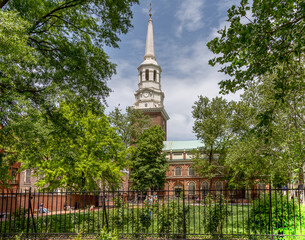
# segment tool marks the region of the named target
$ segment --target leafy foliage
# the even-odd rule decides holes
[[[303,1],[290,0],[286,1],[264,1],[256,0],[252,1],[242,0],[238,6],[232,6],[228,11],[228,18],[229,26],[219,31],[220,35],[208,43],[209,50],[218,55],[209,62],[214,67],[217,63],[222,65],[220,71],[228,74],[229,78],[219,83],[223,93],[234,92],[240,89],[246,90],[243,99],[254,112],[253,117],[253,126],[249,125],[249,131],[234,142],[234,146],[229,154],[230,162],[244,169],[248,161],[238,151],[240,147],[243,153],[252,152],[261,165],[266,164],[269,177],[274,179],[274,183],[278,186],[294,178],[298,178],[300,182],[304,182],[304,174],[302,168],[304,164],[304,145],[303,141],[304,117],[304,49],[304,12],[305,6]],[[249,176],[249,170],[245,173],[237,173],[238,177]],[[256,150],[250,146],[252,142],[261,145]],[[270,168],[271,164],[275,168]]]
[[[232,173],[230,181],[238,182],[252,185],[254,180],[259,174],[261,179],[270,180],[277,186],[281,186],[291,180],[298,178],[301,182],[304,177],[301,169],[303,165],[304,153],[303,135],[304,119],[305,114],[303,106],[304,102],[302,97],[303,91],[294,91],[293,94],[287,94],[285,101],[274,99],[275,90],[274,87],[274,76],[266,75],[263,80],[258,80],[258,84],[252,84],[249,88],[242,96],[242,102],[248,109],[251,114],[245,122],[245,131],[241,132],[232,142],[226,157],[226,163],[231,167]]]
[[[11,158],[20,162],[24,159],[9,156],[29,146],[20,144],[30,142],[25,134],[17,135],[30,128],[36,128],[45,121],[51,121],[55,125],[61,125],[60,119],[58,119],[56,110],[60,102],[65,99],[76,100],[78,95],[87,102],[101,105],[100,100],[104,102],[110,91],[106,83],[115,72],[115,64],[111,63],[103,48],[107,46],[118,47],[119,35],[126,33],[131,26],[130,22],[132,17],[131,6],[139,0],[106,1],[102,0],[66,0],[62,1],[34,0],[29,1],[15,0],[0,0],[0,39],[0,60],[0,144],[1,154],[1,168],[1,182],[5,184]],[[35,150],[35,159],[44,154]],[[35,135],[37,140],[43,142],[44,138],[38,139],[39,135]],[[22,122],[27,118],[27,128]],[[66,128],[62,128],[60,133],[65,132]]]
[[[142,134],[139,138],[137,142],[137,146],[131,158],[131,171],[130,178],[133,183],[132,188],[139,190],[149,190],[147,189],[156,190],[161,189],[164,185],[166,177],[166,171],[168,167],[167,161],[164,153],[162,153],[164,137],[164,132],[159,125],[155,125],[149,129],[144,130]]]
[[[225,221],[227,218],[231,213],[227,205],[227,201],[223,195],[221,194],[220,194],[216,196],[216,200],[211,197],[213,196],[207,195],[203,201],[203,202],[208,209],[205,214],[204,219],[204,224],[206,232],[212,234],[221,234],[223,233],[223,229],[225,225]]]
[[[192,160],[197,173],[203,176],[207,176],[211,179],[216,176],[224,173],[223,159],[226,148],[232,134],[230,130],[230,122],[232,115],[232,111],[231,104],[221,97],[217,97],[211,100],[210,101],[207,97],[199,96],[199,100],[194,103],[192,115],[195,121],[193,128],[193,130],[196,134],[197,138],[203,142],[204,146],[202,148],[193,151],[193,158]]]
[[[249,227],[254,233],[271,234],[271,226],[274,233],[283,234],[295,234],[293,226],[295,222],[303,222],[304,218],[301,214],[298,203],[294,199],[290,199],[287,195],[283,195],[279,193],[272,193],[271,196],[267,194],[262,194],[259,199],[254,200],[253,207],[251,210],[250,215],[248,222]],[[272,217],[272,222],[269,221],[270,217]]]
[[[233,5],[228,11],[228,18],[229,26],[218,31],[219,36],[210,41],[207,45],[212,52],[219,55],[208,62],[213,66],[218,63],[222,65],[220,71],[230,76],[230,79],[224,80],[219,84],[223,92],[234,92],[239,89],[246,89],[248,83],[265,74],[275,74],[275,86],[277,93],[283,96],[284,93],[300,85],[304,76],[304,66],[303,62],[305,38],[303,32],[304,28],[305,8],[303,1],[290,0],[284,1],[266,1],[256,0],[252,1],[252,7],[249,0],[241,0],[239,6]]]
[[[126,147],[128,147],[133,144],[135,144],[138,139],[142,133],[144,129],[148,129],[152,126],[152,122],[149,116],[148,115],[144,115],[141,110],[135,109],[130,108],[132,107],[127,107],[125,113],[122,113],[122,110],[117,107],[113,111],[109,113],[109,120],[111,124],[116,130],[117,134],[120,136]]]
[[[52,190],[61,187],[72,190],[98,189],[98,180],[107,184],[116,185],[121,181],[121,174],[120,170],[125,166],[125,158],[127,153],[121,140],[110,125],[102,109],[96,108],[95,104],[89,105],[79,97],[76,103],[68,100],[61,102],[59,108],[54,111],[58,119],[56,125],[52,122],[37,115],[37,124],[17,134],[22,137],[20,143],[20,150],[14,154],[14,157],[23,159],[24,164],[23,169],[31,168],[35,170],[35,175],[41,177],[37,184],[40,187]],[[23,124],[35,121],[29,117],[25,117]],[[28,147],[22,149],[26,144]]]
[[[130,8],[137,0],[125,0],[114,3],[111,1],[86,1],[82,0],[60,1],[35,0],[26,2],[18,0],[9,0],[7,4],[3,9],[18,12],[20,17],[29,23],[25,29],[28,36],[28,44],[36,50],[37,54],[36,58],[37,64],[28,69],[30,75],[24,79],[27,84],[22,84],[18,86],[16,81],[21,78],[20,74],[15,74],[10,76],[11,80],[17,87],[11,89],[22,95],[28,95],[27,98],[31,99],[35,96],[35,103],[40,103],[51,95],[57,94],[57,91],[69,90],[85,97],[89,97],[103,98],[108,95],[109,90],[105,83],[115,71],[115,66],[108,61],[108,57],[103,50],[103,46],[119,47],[117,43],[120,40],[118,34],[126,33],[131,26],[130,21],[132,14]]]
[[[167,236],[170,238],[176,239],[179,238],[183,238],[183,232],[184,234],[183,226],[189,226],[189,214],[190,210],[188,205],[184,206],[184,209],[183,206],[179,201],[172,200],[167,203],[163,205],[160,209],[158,213],[159,215],[159,222],[158,231],[162,237],[163,235],[161,234],[168,233],[174,233]]]
[[[104,229],[102,229],[101,233],[94,239],[99,240],[118,240],[118,237],[114,234],[110,232],[108,232]]]
[[[10,11],[4,12],[0,10],[0,50],[0,98],[0,174],[0,181],[1,185],[6,185],[8,179],[10,179],[9,169],[13,162],[10,156],[13,152],[10,142],[15,140],[14,139],[11,134],[12,128],[8,124],[9,120],[18,118],[21,113],[22,109],[19,109],[17,105],[23,106],[24,98],[16,93],[11,91],[12,86],[18,88],[22,86],[19,82],[14,82],[10,76],[19,75],[19,80],[23,78],[29,77],[29,73],[22,67],[26,65],[35,63],[35,50],[27,44],[28,38],[26,31],[30,24],[19,16],[16,12]]]
[[[152,224],[153,222],[153,220],[152,220],[154,212],[152,207],[149,202],[145,201],[144,202],[143,207],[140,212],[134,224],[133,222],[131,223],[135,225],[135,233],[132,235],[136,238],[141,238],[146,235],[144,234],[149,232],[147,231]],[[130,219],[131,221],[134,219]]]

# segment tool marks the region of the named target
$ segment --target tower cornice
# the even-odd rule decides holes
[[[161,112],[163,116],[166,120],[169,120],[170,118],[165,109],[163,108],[151,108],[147,109],[141,109],[142,112]]]

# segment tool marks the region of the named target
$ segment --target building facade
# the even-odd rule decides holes
[[[225,182],[221,180],[221,176],[215,177],[213,179],[209,179],[198,175],[196,171],[192,165],[192,150],[197,149],[203,146],[202,142],[198,140],[191,141],[165,141],[163,150],[166,154],[169,166],[168,170],[166,174],[166,179],[165,190],[170,190],[171,194],[178,194],[182,189],[186,190],[187,195],[191,198],[198,197],[199,192],[203,195],[209,190],[221,191],[225,186]]]

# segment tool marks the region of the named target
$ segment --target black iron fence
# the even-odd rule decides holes
[[[106,190],[89,192],[35,192],[31,191],[23,192],[1,192],[0,197],[0,239],[11,238],[17,235],[21,238],[37,238],[72,237],[79,233],[87,235],[96,235],[103,230],[112,232],[125,239],[147,238],[174,239],[180,238],[185,239],[305,239],[305,216],[304,191],[296,189],[271,189],[211,190],[185,190],[180,188],[173,190],[155,191],[151,192],[137,191],[110,191]]]

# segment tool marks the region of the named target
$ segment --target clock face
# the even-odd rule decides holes
[[[144,92],[143,95],[146,99],[149,95],[147,92]]]

